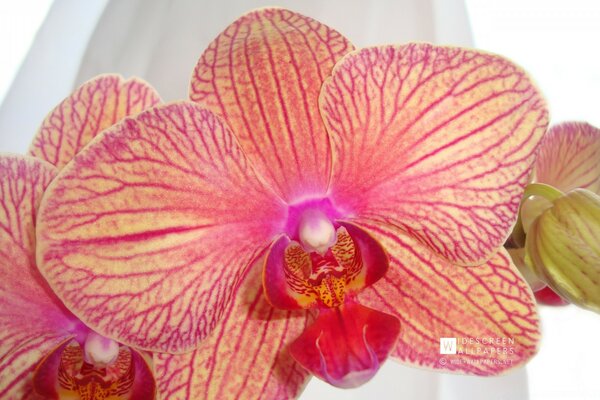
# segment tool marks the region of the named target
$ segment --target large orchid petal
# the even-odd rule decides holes
[[[56,169],[47,163],[30,157],[10,156],[0,156],[0,355],[0,398],[19,398],[31,390],[31,374],[37,363],[45,354],[76,331],[76,321],[53,294],[35,266],[35,215],[44,190],[56,173]]]
[[[29,153],[34,156],[45,160],[61,168],[71,160],[90,140],[103,130],[113,125],[125,117],[136,114],[159,103],[160,99],[155,90],[146,83],[136,78],[125,80],[119,75],[101,75],[81,85],[75,92],[65,99],[47,116],[33,140]]]
[[[359,293],[358,298],[360,303],[399,318],[402,328],[399,340],[392,357],[417,366],[480,375],[491,375],[500,373],[523,364],[536,353],[540,334],[535,302],[529,287],[510,260],[510,256],[502,249],[485,264],[468,268],[455,268],[453,264],[438,256],[410,236],[394,228],[382,224],[362,227],[370,229],[377,235],[390,255],[390,267],[385,277],[372,286]],[[457,347],[463,351],[454,355],[440,355],[440,338],[457,338]]]
[[[180,352],[191,350],[213,329],[228,306],[243,271],[281,228],[285,213],[283,206],[271,191],[262,186],[231,133],[218,117],[192,103],[176,103],[154,108],[105,131],[64,168],[50,187],[40,208],[38,234],[38,266],[65,304],[89,326],[102,335],[137,348],[159,351]]]
[[[566,122],[550,128],[540,145],[540,149],[535,164],[535,180],[555,187],[565,192],[578,188],[588,189],[600,195],[600,130],[586,123]]]
[[[288,346],[294,339],[300,335],[308,323],[308,315],[306,311],[289,311],[274,309],[265,299],[261,283],[261,264],[256,264],[249,271],[248,276],[238,291],[233,307],[223,317],[224,323],[209,336],[195,352],[181,355],[155,354],[154,359],[159,392],[163,399],[181,400],[186,399],[289,399],[298,397],[310,375],[289,355]]]
[[[308,195],[325,194],[331,166],[329,141],[318,110],[318,96],[322,83],[329,75],[335,62],[354,47],[339,33],[312,19],[284,9],[261,9],[245,15],[234,22],[214,40],[197,64],[192,78],[190,94],[192,100],[208,106],[211,110],[223,115],[238,138],[245,152],[274,189],[287,201]]]
[[[298,339],[291,344],[290,351],[293,357],[303,366],[316,376],[337,387],[350,388],[360,386],[372,378],[394,348],[400,331],[400,323],[396,317],[360,305],[352,302],[347,302],[344,306],[332,309],[322,309],[315,323],[308,327]]]
[[[336,66],[332,78],[325,83],[321,95],[321,110],[332,138],[334,157],[331,193],[336,205],[362,220],[374,220],[396,225],[453,262],[475,265],[486,260],[502,245],[515,221],[518,207],[534,156],[534,151],[546,128],[548,116],[543,99],[523,71],[501,57],[469,50],[425,44],[411,44],[407,46],[368,48],[349,55]]]

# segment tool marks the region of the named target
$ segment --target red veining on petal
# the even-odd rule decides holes
[[[136,78],[126,80],[118,75],[101,75],[83,84],[64,100],[46,117],[33,140],[29,153],[34,156],[45,160],[61,168],[73,158],[90,140],[102,131],[116,123],[127,116],[134,115],[160,102],[160,98],[154,89],[144,82]]]
[[[38,265],[54,290],[70,309],[96,332],[136,348],[164,351],[181,352],[191,350],[214,329],[231,300],[240,278],[251,261],[263,250],[280,227],[285,214],[283,206],[272,192],[261,184],[229,129],[218,117],[194,104],[181,102],[154,108],[111,128],[85,148],[60,174],[49,188],[39,213],[38,246]]]
[[[289,345],[299,335],[309,322],[309,314],[305,311],[291,311],[274,309],[265,299],[261,285],[262,263],[257,263],[248,272],[235,296],[233,305],[223,316],[223,323],[193,352],[179,355],[159,354],[154,355],[158,387],[161,397],[167,399],[236,399],[243,398],[248,400],[297,398],[309,378],[309,374],[293,360],[288,351]]]
[[[500,57],[468,50],[422,44],[411,44],[405,46],[369,48],[350,54],[337,65],[330,80],[324,84],[320,100],[321,110],[332,139],[334,155],[331,198],[338,206],[349,210],[357,223],[368,220],[388,223],[406,231],[449,260],[465,264],[476,264],[485,260],[504,242],[515,219],[523,188],[527,182],[536,146],[546,129],[548,117],[543,99],[522,70]]]
[[[374,285],[360,292],[357,298],[361,303],[398,317],[402,325],[402,334],[392,356],[421,367],[449,370],[478,375],[494,375],[523,364],[536,353],[540,335],[539,319],[531,290],[512,263],[504,250],[499,251],[494,257],[482,265],[466,268],[460,268],[432,253],[428,248],[401,232],[384,225],[369,225],[364,227],[375,233],[390,255],[390,267],[385,277]],[[490,362],[490,354],[477,353],[477,344],[468,344],[464,347],[469,354],[459,355],[465,362],[440,364],[440,337],[514,339],[511,352],[493,354],[496,361]]]
[[[195,68],[191,83],[190,97],[223,116],[237,136],[246,153],[271,186],[285,199],[289,201],[306,194],[325,194],[331,165],[329,141],[318,110],[318,94],[322,84],[336,62],[346,53],[353,50],[353,46],[339,33],[312,19],[284,9],[262,9],[247,14],[235,21],[210,44]]]

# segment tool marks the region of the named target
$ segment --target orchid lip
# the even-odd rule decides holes
[[[375,352],[369,344],[366,337],[368,325],[364,325],[362,331],[362,339],[368,358],[360,361],[366,364],[365,369],[351,371],[340,377],[333,376],[327,371],[331,366],[327,366],[327,361],[319,342],[321,338],[320,336],[315,343],[315,345],[319,351],[319,354],[321,362],[322,374],[326,381],[335,386],[341,388],[355,388],[369,381],[376,374],[379,369],[380,365],[379,361]]]

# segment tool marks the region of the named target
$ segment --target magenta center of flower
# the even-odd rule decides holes
[[[355,295],[384,276],[389,263],[385,252],[379,243],[360,227],[344,220],[344,214],[335,208],[327,198],[310,200],[289,207],[285,232],[273,244],[266,259],[263,285],[267,298],[274,307],[285,309],[300,309],[315,308],[320,311],[318,318],[290,347],[291,354],[298,362],[316,376],[338,387],[353,387],[362,384],[374,375],[393,347],[399,333],[399,321],[394,317],[357,304]]]
[[[357,227],[337,220],[341,215],[327,198],[309,200],[290,207],[286,227],[286,234],[275,242],[267,259],[265,279],[265,290],[269,299],[275,307],[284,308],[338,307],[343,305],[347,294],[365,287],[365,280],[369,274],[369,269],[380,269],[377,280],[387,267],[387,260],[381,248],[376,242]],[[371,266],[366,265],[361,247],[373,247],[367,253],[377,252],[379,256]]]
[[[124,399],[129,398],[134,382],[136,372],[132,357],[132,352],[127,346],[121,346],[116,342],[91,331],[87,336],[83,345],[76,340],[71,340],[60,345],[50,353],[38,364],[34,377],[35,392],[48,398],[59,398]]]

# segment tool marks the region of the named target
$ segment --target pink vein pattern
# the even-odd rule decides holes
[[[275,309],[267,302],[263,294],[261,282],[262,263],[256,263],[250,270],[238,292],[233,307],[223,316],[223,324],[192,353],[181,355],[155,354],[154,359],[158,387],[162,398],[172,400],[197,399],[290,399],[297,398],[310,377],[309,373],[293,360],[288,350],[288,345],[300,335],[309,322],[309,314],[305,311],[290,311]]]
[[[113,125],[125,117],[134,115],[160,102],[159,96],[155,90],[142,80],[135,78],[125,80],[119,75],[112,74],[99,76],[83,84],[71,95],[62,101],[45,119],[33,140],[29,153],[33,156],[43,159],[55,165],[60,169],[66,164],[94,137],[105,129]]]
[[[532,292],[510,260],[510,256],[502,249],[483,265],[466,268],[457,268],[408,235],[383,225],[365,226],[378,236],[389,253],[391,265],[385,277],[374,285],[359,293],[359,300],[362,304],[399,317],[401,326],[400,338],[391,356],[417,366],[478,375],[496,375],[523,364],[536,353],[540,335],[539,321]],[[440,338],[457,338],[464,354],[440,356]],[[464,339],[476,339],[506,340],[505,343],[488,345],[473,343],[461,344]]]
[[[190,96],[192,100],[198,102],[223,116],[240,141],[242,147],[257,169],[280,196],[289,201],[304,196],[325,194],[331,166],[329,140],[318,110],[318,96],[322,83],[330,74],[335,63],[354,47],[340,34],[310,18],[282,9],[261,9],[239,18],[213,41],[196,66],[191,83]]]
[[[73,322],[70,315],[53,295],[37,269],[34,262],[35,234],[35,215],[44,190],[56,173],[56,169],[48,163],[28,157],[10,156],[0,156],[0,398],[5,399],[27,398],[32,392],[31,379],[33,369],[42,357],[61,342],[71,336],[69,332]]]
[[[407,46],[367,48],[348,56],[336,66],[332,78],[325,83],[320,98],[322,114],[331,135],[334,155],[331,194],[337,204],[360,217],[356,222],[369,221],[385,222],[409,233],[446,258],[460,264],[476,265],[490,257],[505,240],[516,218],[517,209],[534,157],[534,150],[546,129],[548,118],[543,100],[523,71],[500,57],[457,48],[437,47],[426,44],[411,44]]]
[[[600,195],[600,129],[586,123],[576,122],[567,122],[551,127],[541,143],[539,152],[534,168],[536,181],[551,185],[565,192],[578,188],[587,189]]]
[[[213,330],[230,303],[240,278],[249,264],[280,229],[276,222],[284,218],[284,209],[274,194],[261,185],[230,131],[214,114],[191,103],[181,102],[151,109],[106,131],[64,168],[48,190],[40,209],[38,236],[38,265],[54,290],[70,309],[87,325],[101,334],[137,348],[155,351],[182,352],[191,350]]]

